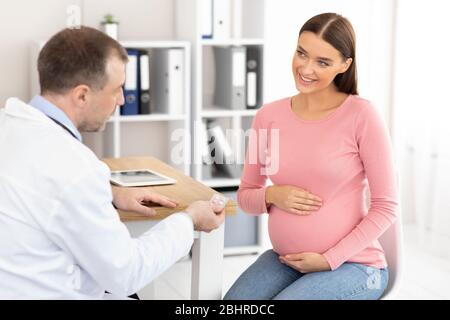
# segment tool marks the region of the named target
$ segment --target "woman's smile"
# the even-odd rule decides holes
[[[315,79],[314,79],[304,76],[300,73],[298,73],[298,79],[300,83],[301,84],[305,86],[309,86],[313,84],[318,81]]]

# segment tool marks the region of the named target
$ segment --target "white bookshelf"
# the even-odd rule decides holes
[[[99,158],[110,157],[139,156],[153,156],[158,158],[188,175],[191,174],[190,160],[191,156],[191,142],[189,138],[191,119],[191,88],[190,84],[191,74],[191,43],[186,41],[119,41],[126,48],[142,49],[150,52],[155,49],[174,48],[181,48],[184,53],[184,103],[183,114],[165,114],[161,113],[136,115],[120,115],[120,108],[117,108],[116,112],[108,121],[104,131],[93,133],[82,133],[84,143],[95,152]],[[40,41],[33,45],[31,57],[31,71],[32,77],[30,97],[39,93],[38,77],[36,70],[36,64],[38,53],[46,42]],[[176,158],[172,156],[172,150],[179,151]]]
[[[213,118],[234,117],[238,117],[251,116],[251,117],[255,116],[257,110],[250,109],[244,110],[227,110],[216,108],[212,108],[208,109],[205,109],[201,110],[200,117],[203,118]]]
[[[191,116],[192,148],[192,177],[213,188],[238,187],[240,183],[240,177],[204,177],[202,173],[203,169],[201,150],[204,144],[201,133],[199,123],[208,120],[216,120],[223,129],[239,129],[245,131],[251,128],[252,121],[258,109],[233,110],[215,107],[213,103],[215,69],[213,53],[214,47],[257,46],[262,50],[264,60],[264,49],[265,43],[264,34],[265,0],[231,0],[231,23],[230,37],[222,38],[202,39],[200,19],[202,0],[175,0],[175,29],[178,39],[190,41],[192,45],[192,112]],[[267,217],[261,216],[257,218],[258,231],[257,229],[258,239],[256,245],[233,247],[225,247],[225,254],[240,254],[260,252],[268,247],[267,230]],[[228,141],[238,154],[241,149],[240,157],[243,159],[245,155],[245,138],[230,138],[234,141]]]
[[[264,39],[260,39],[254,38],[256,39],[247,38],[249,39],[229,39],[225,40],[209,39],[201,39],[200,43],[204,46],[236,46],[257,45],[264,45]]]

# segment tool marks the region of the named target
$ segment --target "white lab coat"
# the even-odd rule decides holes
[[[119,297],[125,297],[139,290],[188,253],[193,241],[193,226],[191,218],[185,213],[174,214],[161,222],[138,238],[132,238],[113,207],[108,167],[102,162],[85,146],[39,111],[15,98],[11,98],[4,109],[0,110],[0,299],[102,299],[106,290]]]

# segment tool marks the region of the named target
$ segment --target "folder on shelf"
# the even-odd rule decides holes
[[[149,55],[148,51],[144,50],[139,50],[139,62],[138,60],[140,78],[139,79],[140,95],[139,104],[140,104],[139,108],[140,114],[151,114],[150,103],[150,66]]]
[[[155,50],[152,59],[151,81],[152,85],[150,88],[152,101],[152,108],[156,113],[179,114],[183,114],[184,110],[184,78],[185,74],[184,57],[184,50],[180,48],[171,48],[167,49],[159,49]]]
[[[215,0],[201,0],[200,3],[200,8],[201,30],[202,38],[205,39],[211,39],[213,36],[213,1]]]
[[[246,79],[246,48],[242,46],[240,47],[214,47],[214,54],[216,71],[214,97],[214,104],[219,107],[228,109],[239,110],[246,109],[245,85]]]
[[[231,9],[230,0],[213,0],[213,38],[219,40],[229,39],[231,31]]]
[[[245,0],[231,0],[231,27],[232,25],[231,33],[231,37],[237,39],[242,38],[242,30],[243,8],[243,2],[241,2]]]
[[[121,115],[135,115],[139,114],[139,99],[138,76],[138,56],[139,54],[137,50],[131,49],[127,49],[128,56],[129,60],[126,66],[126,78],[124,86],[124,94],[125,102],[123,106],[121,107],[120,112]]]
[[[246,57],[246,103],[247,109],[254,109],[260,107],[262,103],[262,49],[258,46],[247,46]]]
[[[210,139],[207,128],[207,124],[204,120],[201,124],[200,130],[200,148],[202,160],[202,176],[201,174],[202,179],[210,179],[212,176],[213,160],[211,154],[210,143]]]
[[[209,130],[211,138],[210,143],[210,149],[213,156],[214,166],[215,170],[214,170],[213,174],[217,176],[224,176],[228,178],[235,178],[240,177],[241,173],[241,168],[236,162],[235,152],[233,151],[231,146],[227,140],[223,129],[218,125],[211,121]]]
[[[208,134],[208,131],[206,122],[202,122],[200,130],[201,130],[200,134],[201,144],[201,148],[202,162],[205,164],[211,165],[213,162],[213,160],[211,156],[211,152],[209,144],[210,144],[210,138]]]

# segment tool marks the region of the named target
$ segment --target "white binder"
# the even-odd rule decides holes
[[[214,22],[213,27],[213,38],[219,40],[225,40],[230,38],[231,28],[231,7],[230,0],[213,0],[213,13],[214,11],[213,18]]]
[[[242,46],[238,47],[214,47],[216,74],[214,96],[214,102],[215,106],[228,109],[239,110],[246,109],[246,48]]]
[[[215,0],[200,0],[200,8],[201,30],[201,34],[203,39],[211,39],[213,36],[213,1]]]
[[[152,109],[157,113],[179,114],[183,114],[184,108],[184,92],[183,88],[185,68],[184,63],[184,53],[183,49],[177,48],[171,48],[167,49],[158,49],[154,52],[152,64],[151,80],[152,86],[150,87],[153,107]]]
[[[243,16],[242,7],[243,3],[241,2],[244,0],[230,0],[232,1],[231,8],[231,19],[232,23],[231,24],[231,37],[237,39],[242,38],[242,22]]]
[[[255,108],[257,104],[257,76],[256,72],[252,71],[247,73],[247,107]]]

